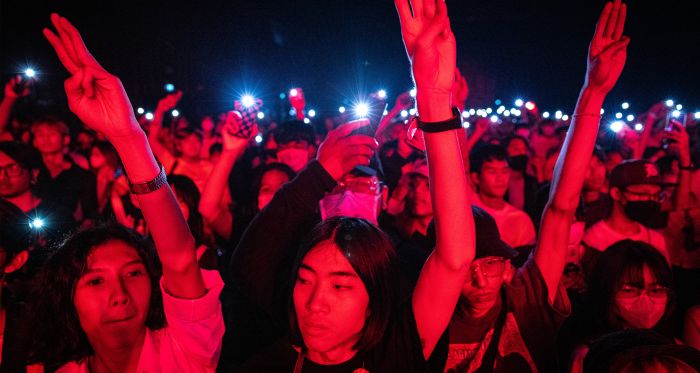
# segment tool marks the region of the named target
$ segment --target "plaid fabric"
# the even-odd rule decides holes
[[[261,108],[263,103],[261,99],[256,99],[254,104],[249,107],[245,107],[240,101],[236,100],[234,104],[235,111],[229,112],[229,117],[231,117],[231,113],[236,113],[239,115],[235,118],[240,122],[237,126],[237,131],[232,135],[242,138],[249,138],[253,135],[253,131],[257,123],[257,115]]]

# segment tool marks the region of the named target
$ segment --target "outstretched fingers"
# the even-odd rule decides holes
[[[431,45],[437,36],[444,32],[446,27],[449,27],[449,21],[447,15],[447,11],[446,6],[443,1],[439,1],[436,10],[435,14],[426,30],[422,34],[418,40],[419,44],[425,47]]]
[[[607,24],[611,14],[613,4],[611,2],[607,2],[604,7],[598,22],[596,26],[595,35],[596,38],[602,38],[606,36]]]
[[[613,34],[612,36],[613,40],[619,40],[622,36],[624,30],[624,26],[626,18],[626,11],[627,9],[626,4],[621,4],[621,5]]]
[[[408,0],[395,0],[395,4],[397,11],[399,15],[400,21],[402,25],[409,21],[413,18]]]
[[[72,43],[73,49],[79,62],[84,66],[92,66],[101,67],[94,57],[91,54],[88,50],[78,30],[72,24],[67,18],[60,17],[60,23],[63,28],[70,37]]]
[[[74,74],[78,71],[79,67],[76,63],[73,57],[70,56],[65,47],[64,44],[60,38],[50,30],[44,27],[43,33],[46,38],[52,46],[61,62],[70,74]]]
[[[613,35],[619,14],[621,4],[621,0],[614,0],[611,11],[610,16],[606,23],[606,29],[603,37],[612,38]]]

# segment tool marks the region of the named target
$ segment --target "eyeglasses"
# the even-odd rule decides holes
[[[505,264],[506,260],[503,258],[485,258],[474,261],[471,266],[471,270],[473,275],[480,272],[486,277],[497,277],[503,274],[505,268]]]
[[[624,193],[634,196],[634,200],[637,201],[659,201],[660,197],[660,193],[647,193],[635,192],[628,190],[624,190],[623,194]]]
[[[4,166],[0,166],[0,174],[4,173],[9,177],[16,177],[21,175],[24,170],[21,166],[16,163],[11,163],[11,164]]]
[[[341,192],[347,190],[359,193],[370,194],[379,194],[382,187],[382,183],[376,180],[357,178],[359,179],[352,179],[340,181],[336,187],[333,192]]]
[[[655,303],[661,303],[665,302],[668,297],[669,292],[669,288],[665,287],[661,285],[654,285],[647,288],[640,288],[629,285],[624,285],[619,291],[618,289],[617,295],[622,299],[638,299],[642,294],[646,294],[651,301]]]

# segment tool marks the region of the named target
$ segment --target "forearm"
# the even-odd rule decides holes
[[[691,206],[691,180],[692,176],[690,170],[680,170],[679,175],[678,182],[678,186],[676,189],[674,199],[674,210],[677,211],[688,210]],[[689,161],[683,165],[681,160],[681,166],[686,167],[690,165]]]
[[[169,186],[165,185],[158,190],[144,194],[138,194],[137,198],[142,212],[151,232],[160,259],[163,266],[163,279],[166,287],[172,295],[182,298],[197,298],[203,295],[204,285],[198,266],[194,246],[194,239],[183,216],[176,199]],[[122,161],[131,183],[135,184],[147,182],[156,178],[159,173],[160,169],[150,148],[145,134],[141,133],[130,138],[112,142]]]
[[[649,114],[646,119],[644,124],[644,128],[637,146],[634,150],[633,155],[633,159],[642,159],[645,150],[653,128],[653,125],[656,119],[655,115]]]
[[[7,129],[7,127],[12,109],[16,101],[17,98],[6,96],[0,102],[0,134],[4,133]]]
[[[227,188],[228,178],[238,158],[243,154],[244,148],[224,151],[210,174],[202,194],[198,208],[203,217],[211,222],[218,217],[221,207],[222,197]]]

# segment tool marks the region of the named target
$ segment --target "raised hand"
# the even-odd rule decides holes
[[[414,103],[414,99],[411,96],[409,92],[405,92],[398,96],[396,100],[395,107],[398,108],[405,110],[409,109]]]
[[[223,129],[221,133],[223,140],[223,147],[224,151],[231,150],[236,150],[246,146],[251,137],[255,136],[258,132],[256,124],[251,128],[246,128],[240,113],[236,111],[229,111],[226,118]]]
[[[465,78],[458,69],[455,69],[455,76],[452,88],[452,96],[453,104],[459,108],[461,112],[462,111],[469,94],[469,90],[467,82]]]
[[[158,103],[156,108],[156,112],[163,113],[175,108],[178,103],[182,97],[182,91],[176,91],[178,92],[171,93],[162,98]]]
[[[6,98],[13,98],[15,99],[25,97],[30,94],[30,83],[25,84],[22,87],[22,82],[23,78],[20,74],[13,77],[6,83],[4,93]]]
[[[586,86],[597,89],[606,94],[614,87],[624,67],[627,55],[626,48],[630,40],[627,36],[622,36],[626,17],[626,5],[619,0],[606,4],[598,21],[594,35],[589,48],[586,81]]]
[[[59,35],[57,35],[46,27],[43,31],[44,35],[55,50],[61,62],[71,75],[64,84],[70,110],[78,116],[83,123],[92,129],[102,133],[111,141],[130,137],[142,131],[135,118],[131,104],[120,80],[106,71],[90,53],[86,47],[78,30],[66,19],[55,13],[51,15],[51,20]]]
[[[361,119],[346,123],[329,132],[327,137],[318,149],[317,160],[331,176],[337,181],[356,166],[361,165],[368,166],[372,156],[378,145],[375,139],[366,135],[350,135],[354,130],[366,126],[370,123],[368,119]]]
[[[664,136],[668,144],[668,149],[678,155],[679,159],[680,165],[685,167],[691,163],[690,149],[689,142],[689,137],[688,133],[681,123],[676,121],[671,121],[670,124],[672,127],[670,131],[665,131]]]
[[[418,97],[425,94],[433,95],[438,94],[449,97],[453,86],[456,57],[456,42],[451,30],[444,0],[410,0],[394,0],[400,19],[402,34],[407,53],[411,62],[413,75],[416,85]]]

